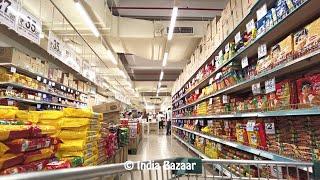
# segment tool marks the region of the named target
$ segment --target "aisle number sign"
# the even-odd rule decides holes
[[[40,44],[40,35],[42,31],[42,22],[37,18],[27,11],[22,8],[19,15],[17,26],[17,33],[23,36],[28,39],[37,44]]]
[[[275,78],[271,78],[273,79],[270,79],[266,81],[265,82],[265,88],[266,94],[273,92],[276,90],[275,85]]]
[[[18,0],[1,0],[0,3],[0,23],[5,25],[10,29],[16,30],[16,24],[18,13],[19,5],[17,1]]]
[[[51,31],[49,31],[48,44],[47,50],[49,54],[50,54],[56,58],[60,60],[62,60],[63,56],[63,41],[59,38]]]

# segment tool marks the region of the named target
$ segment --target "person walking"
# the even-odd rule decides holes
[[[172,113],[171,108],[168,108],[167,117],[167,123],[166,128],[167,130],[166,135],[171,135],[171,127]]]

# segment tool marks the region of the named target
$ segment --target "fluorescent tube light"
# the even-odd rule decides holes
[[[100,36],[100,34],[98,30],[94,24],[92,20],[84,8],[82,4],[78,1],[75,2],[76,7],[82,16],[82,17],[84,20],[86,24],[95,36],[98,37]]]
[[[172,12],[170,24],[169,29],[168,36],[168,40],[171,40],[173,36],[173,33],[174,29],[177,16],[178,11],[178,7],[176,6],[174,6]]]
[[[164,54],[163,61],[162,67],[163,65],[163,67],[166,66],[168,57],[168,52],[165,52]]]
[[[161,70],[160,77],[160,81],[162,81],[164,74],[163,70],[162,72]]]
[[[117,65],[117,61],[114,55],[111,51],[111,50],[108,49],[107,51],[107,55],[113,64]]]
[[[161,84],[161,82],[158,83],[158,87],[160,90]]]

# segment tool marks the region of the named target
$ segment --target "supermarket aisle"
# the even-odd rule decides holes
[[[152,160],[165,158],[176,157],[191,157],[191,154],[183,147],[172,137],[170,136],[166,136],[165,133],[160,133],[159,135],[153,134],[149,134],[148,136],[144,136],[144,137],[140,145],[138,150],[137,155],[129,155],[128,159],[132,161]]]

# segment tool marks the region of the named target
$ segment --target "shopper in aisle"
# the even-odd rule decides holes
[[[167,127],[166,135],[171,135],[171,127],[172,113],[171,108],[168,108],[167,116],[167,120],[166,129]]]

